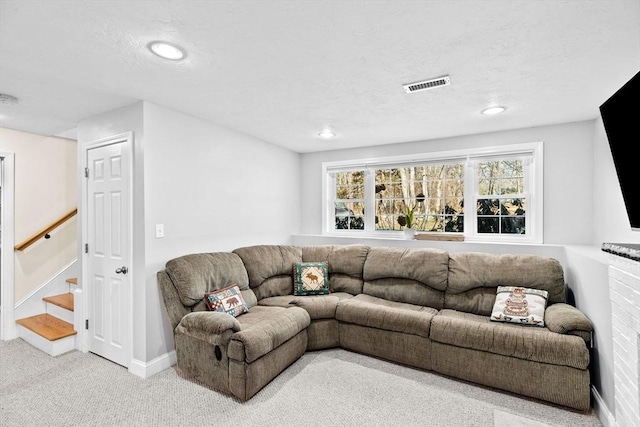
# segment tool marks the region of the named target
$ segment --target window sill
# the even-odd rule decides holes
[[[451,241],[460,242],[465,240],[464,235],[456,235],[437,233],[416,233],[415,240],[441,241]]]
[[[298,246],[349,244],[361,244],[371,246],[416,247],[434,247],[452,252],[473,251],[481,251],[497,253],[537,253],[555,257],[559,259],[564,259],[564,245],[549,244],[528,242],[497,242],[470,240],[457,241],[445,240],[427,240],[407,239],[401,234],[393,236],[376,236],[368,235],[358,236],[339,234],[296,234],[291,236],[292,244]]]

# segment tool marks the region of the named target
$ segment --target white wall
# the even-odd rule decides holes
[[[589,244],[592,240],[592,217],[589,213],[593,211],[593,199],[592,195],[593,181],[593,126],[591,121],[586,121],[552,126],[538,127],[491,133],[425,141],[377,146],[355,149],[302,154],[302,218],[301,231],[306,234],[320,234],[322,230],[321,220],[322,200],[321,163],[328,161],[343,160],[411,154],[544,141],[544,180],[545,185],[544,204],[544,242],[554,244]]]
[[[132,358],[145,365],[173,350],[173,338],[158,287],[156,275],[171,258],[196,252],[229,251],[241,246],[256,244],[290,244],[292,233],[298,232],[300,214],[299,155],[289,151],[197,118],[146,102],[138,103],[83,122],[77,130],[82,147],[91,141],[130,131],[134,131],[134,264],[132,280],[133,292]],[[155,239],[155,224],[164,224],[165,238]]]
[[[598,118],[594,123],[594,165],[593,169],[594,181],[594,237],[593,244],[600,245],[604,242],[617,243],[640,243],[640,232],[631,231],[630,224],[616,172],[615,167],[602,120]],[[638,174],[640,183],[640,171]]]
[[[591,382],[604,402],[609,412],[613,413],[615,409],[613,367],[612,313],[609,300],[608,277],[608,254],[601,251],[599,247],[591,245],[583,245],[581,246],[566,246],[565,251],[567,265],[565,269],[565,279],[571,287],[575,300],[575,305],[590,319],[594,326],[593,347],[591,354]]]
[[[145,102],[144,113],[145,141],[145,225],[146,243],[147,361],[173,350],[172,334],[158,289],[156,273],[164,268],[165,263],[175,257],[196,252],[229,251],[242,246],[257,244],[289,244],[291,235],[298,231],[300,214],[299,155],[289,151],[200,119],[149,103]],[[164,224],[165,238],[155,239],[155,224]]]
[[[608,265],[612,256],[602,252],[600,248],[603,242],[622,243],[640,243],[640,233],[631,230],[604,127],[600,117],[593,121],[594,135],[594,152],[592,170],[594,179],[592,195],[594,199],[592,240],[588,245],[566,246],[567,263],[569,267],[566,271],[567,280],[574,289],[576,304],[591,320],[595,326],[592,366],[592,381],[610,412],[614,414],[615,409],[613,367],[613,352],[611,308],[608,281]]]
[[[0,151],[14,153],[15,162],[14,225],[14,235],[15,245],[19,244],[72,210],[77,206],[77,159],[76,155],[77,145],[76,141],[60,138],[43,136],[4,128],[0,128]],[[14,302],[18,303],[75,259],[77,255],[76,247],[77,237],[76,218],[74,217],[52,232],[50,239],[42,239],[23,251],[15,251],[15,280]]]

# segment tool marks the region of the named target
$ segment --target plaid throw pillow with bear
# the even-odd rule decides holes
[[[209,310],[212,311],[224,312],[233,316],[237,317],[242,314],[248,312],[248,308],[237,285],[234,285],[229,287],[204,294],[204,300]]]

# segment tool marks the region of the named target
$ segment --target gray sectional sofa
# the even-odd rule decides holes
[[[562,267],[557,260],[533,255],[498,255],[482,253],[453,253],[427,248],[388,248],[348,245],[298,247],[265,245],[239,248],[229,253],[191,254],[168,261],[165,270],[158,272],[158,280],[174,335],[179,369],[185,376],[246,401],[307,351],[339,347],[456,378],[585,411],[590,408],[589,346],[593,324],[578,309],[566,303],[567,291]],[[496,287],[505,285],[548,290],[548,305],[545,312],[545,328],[490,321],[490,316],[496,296]],[[331,294],[319,296],[293,296],[292,267],[296,262],[328,262]],[[237,317],[208,310],[202,298],[206,292],[227,287],[238,285],[250,311]]]

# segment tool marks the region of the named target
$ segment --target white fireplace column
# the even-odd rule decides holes
[[[615,403],[615,419],[618,427],[635,427],[640,426],[640,262],[626,257],[629,253],[625,252],[625,256],[610,255],[609,276],[609,285],[612,315]],[[617,253],[608,249],[607,252]]]

